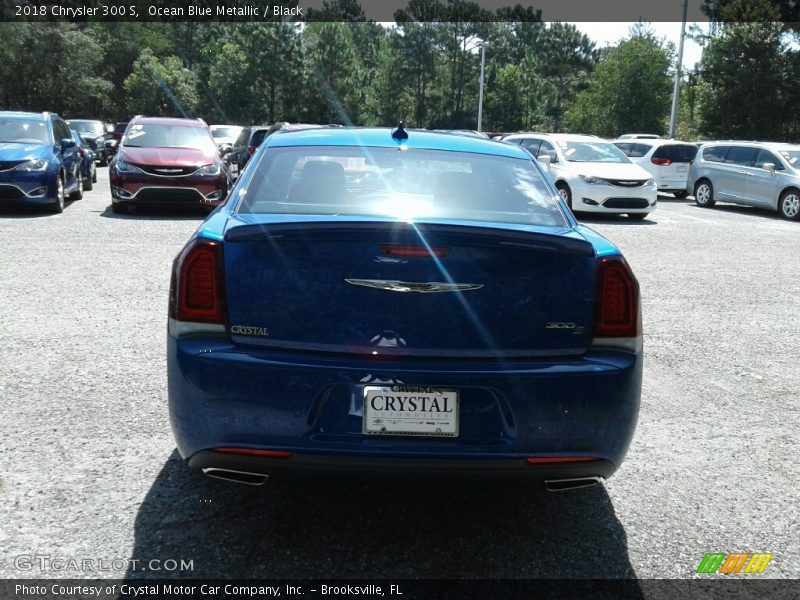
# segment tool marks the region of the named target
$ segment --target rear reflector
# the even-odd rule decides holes
[[[423,246],[401,245],[381,245],[381,252],[387,255],[398,257],[430,257],[432,256],[440,258],[450,255],[450,247],[434,247],[430,248]]]
[[[663,166],[668,166],[672,163],[671,159],[665,158],[651,158],[651,162],[656,165]]]
[[[641,335],[641,319],[639,289],[638,283],[623,257],[603,257],[597,261],[597,280],[595,298],[594,338],[634,338]]]
[[[525,460],[530,464],[552,464],[561,463],[584,462],[590,462],[597,461],[597,458],[588,456],[568,456],[566,457],[530,457]]]
[[[223,324],[227,323],[222,243],[214,241],[198,238],[179,255],[174,264],[170,294],[170,317],[178,321]]]
[[[215,448],[214,451],[224,453],[270,457],[275,458],[287,458],[291,456],[291,452],[275,450],[264,450],[244,448]]]

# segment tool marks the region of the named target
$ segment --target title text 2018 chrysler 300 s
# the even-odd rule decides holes
[[[331,128],[273,134],[258,151],[226,204],[207,219],[175,260],[169,301],[168,366],[170,416],[179,451],[192,467],[214,476],[253,484],[281,471],[371,471],[412,474],[506,475],[516,480],[542,481],[552,490],[584,486],[611,475],[622,462],[635,429],[641,392],[642,334],[638,283],[617,247],[577,222],[541,169],[521,147],[450,134],[384,129]]]

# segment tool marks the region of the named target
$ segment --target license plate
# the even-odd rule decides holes
[[[363,392],[364,403],[363,418],[363,433],[371,435],[420,436],[453,438],[458,436],[458,417],[459,409],[457,390],[434,388],[423,386],[365,386]]]
[[[678,168],[677,166],[677,171],[679,174],[683,174],[686,173],[688,168],[685,166],[679,166]]]

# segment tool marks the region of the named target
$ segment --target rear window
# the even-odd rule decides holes
[[[715,146],[704,149],[703,154],[703,160],[711,162],[724,162],[727,153],[729,148],[728,146]]]
[[[694,159],[697,152],[697,146],[690,144],[670,144],[658,147],[655,151],[652,158],[659,158],[668,159],[674,163],[691,163]]]
[[[265,213],[387,217],[391,219],[418,220],[460,220],[552,226],[566,226],[566,220],[544,179],[529,160],[461,152],[415,149],[398,152],[397,148],[304,146],[269,149],[257,165],[238,211],[242,213]]]
[[[651,150],[652,146],[647,144],[624,142],[614,144],[618,148],[627,156],[631,158],[636,158],[643,157]]]
[[[259,130],[252,133],[249,145],[257,147],[262,143],[267,133],[267,129]]]
[[[625,154],[620,151],[617,147],[610,143],[604,142],[589,142],[567,141],[565,142],[559,142],[563,153],[567,161],[574,162],[628,163],[631,162]]]

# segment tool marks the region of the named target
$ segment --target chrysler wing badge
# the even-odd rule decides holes
[[[461,292],[475,290],[482,288],[484,284],[469,284],[434,282],[408,282],[392,280],[350,279],[344,279],[348,283],[354,285],[396,292],[409,293],[407,292],[430,293],[453,292]]]

